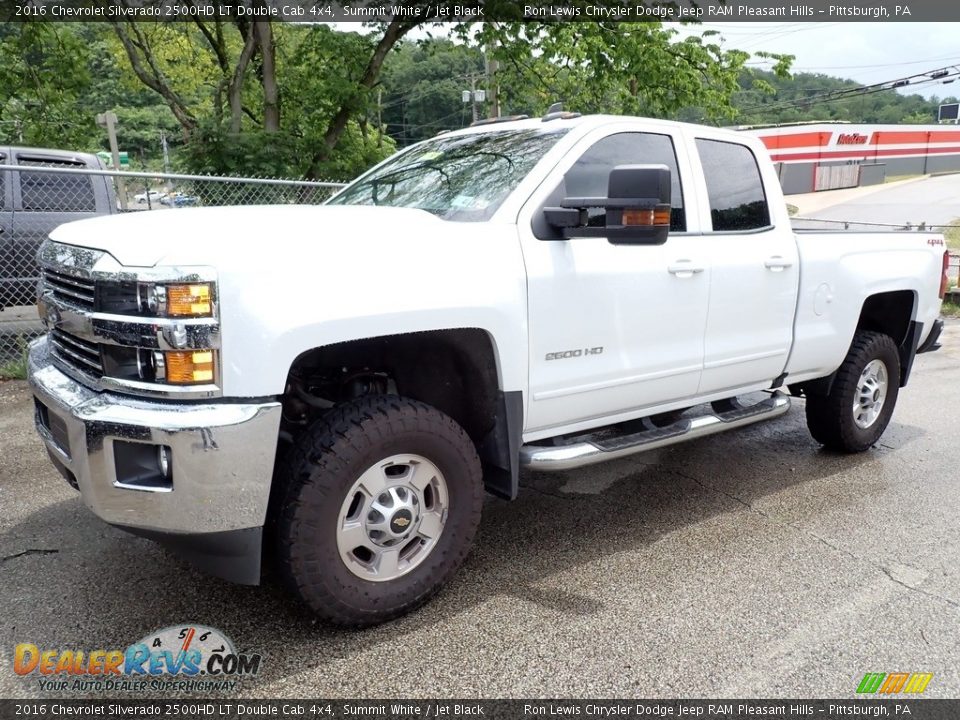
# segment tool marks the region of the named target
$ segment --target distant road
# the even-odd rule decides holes
[[[924,222],[928,224],[947,224],[960,216],[960,174],[928,178],[902,184],[857,198],[851,199],[830,207],[808,213],[803,216],[821,219],[879,223],[904,224],[909,222],[915,225]]]

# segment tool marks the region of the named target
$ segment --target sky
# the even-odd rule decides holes
[[[795,55],[792,72],[806,71],[852,79],[865,84],[879,83],[954,65],[960,69],[960,23],[905,23],[793,22],[784,23],[724,22],[720,23],[704,23],[698,28],[720,31],[727,47],[741,49],[748,52],[765,51]],[[915,88],[903,87],[900,92],[942,97],[960,95],[960,80],[951,84],[934,83]],[[763,63],[751,61],[751,65],[763,67]]]

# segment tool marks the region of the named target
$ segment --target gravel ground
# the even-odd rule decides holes
[[[52,648],[122,648],[157,628],[192,621],[221,628],[237,645],[264,654],[262,673],[242,686],[241,695],[264,697],[851,697],[864,672],[933,671],[927,697],[960,696],[960,654],[956,630],[960,612],[960,495],[952,413],[960,404],[960,323],[950,322],[942,351],[921,357],[880,446],[853,457],[821,451],[805,430],[802,400],[778,420],[592,469],[524,478],[520,498],[512,503],[489,499],[475,552],[453,582],[423,610],[393,623],[357,633],[325,628],[273,584],[241,588],[207,577],[152,543],[109,528],[93,516],[50,465],[32,427],[32,402],[25,382],[0,383],[0,697],[43,697],[35,678],[20,679],[12,671],[12,648],[19,641]]]

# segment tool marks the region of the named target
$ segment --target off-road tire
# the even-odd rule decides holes
[[[470,550],[479,523],[483,501],[482,469],[472,440],[454,420],[428,404],[396,396],[367,396],[335,408],[302,433],[287,457],[276,517],[277,568],[283,581],[320,618],[340,626],[359,627],[382,623],[402,615],[425,603],[461,565]],[[376,582],[358,577],[348,569],[338,553],[336,531],[340,509],[351,486],[364,471],[383,458],[400,453],[413,453],[428,459],[443,472],[449,494],[449,509],[444,529],[430,555],[410,572],[390,581]]]
[[[889,335],[873,331],[861,331],[856,333],[849,351],[838,371],[829,394],[818,396],[809,396],[806,400],[806,417],[808,428],[814,439],[829,449],[849,453],[863,452],[873,446],[884,432],[892,416],[898,396],[900,376],[900,363],[897,345]],[[880,412],[875,421],[867,428],[861,428],[855,423],[852,409],[857,393],[858,382],[865,367],[872,361],[879,359],[885,364],[888,376],[887,394]]]

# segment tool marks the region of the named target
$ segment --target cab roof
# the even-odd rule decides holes
[[[592,115],[578,115],[571,117],[558,117],[545,119],[540,117],[534,117],[522,119],[487,123],[444,132],[437,135],[451,136],[524,129],[530,130],[559,128],[589,130],[611,124],[627,121],[649,122],[662,127],[683,128],[704,128],[702,125],[646,117],[597,114]],[[728,132],[732,135],[741,135],[735,131],[709,127],[712,132]]]

